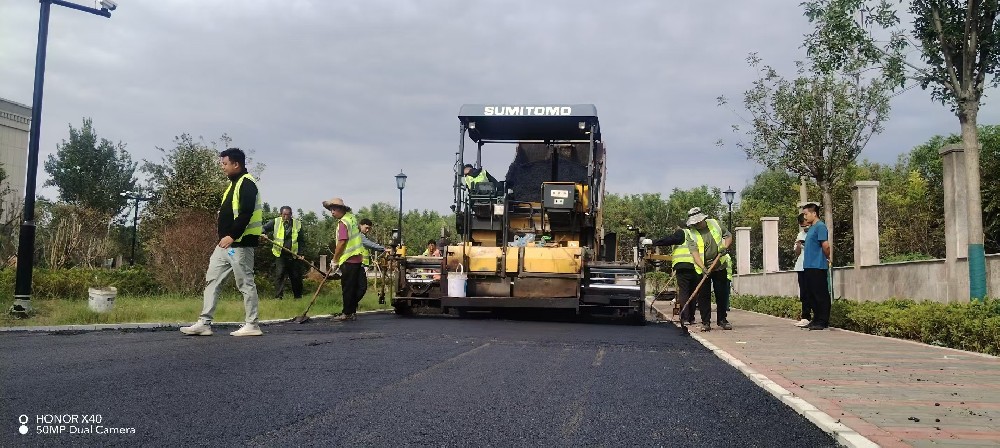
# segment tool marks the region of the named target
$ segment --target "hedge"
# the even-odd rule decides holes
[[[891,299],[883,302],[835,300],[831,310],[831,326],[871,334],[918,341],[929,344],[996,355],[1000,355],[1000,299],[988,299],[983,302],[957,303],[943,303],[897,299]],[[787,318],[798,319],[801,307],[798,298],[790,297],[734,295],[730,307]]]

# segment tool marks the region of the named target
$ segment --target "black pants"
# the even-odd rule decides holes
[[[675,269],[677,280],[677,297],[678,303],[683,307],[690,298],[692,293],[700,278],[694,269]],[[687,305],[686,309],[682,309],[681,320],[688,322],[694,321],[694,313],[696,306],[697,298]]]
[[[360,290],[359,293],[360,298],[359,301],[364,297],[367,292],[368,286],[368,282],[367,275],[369,267],[362,265],[362,272],[359,287]]]
[[[730,287],[727,271],[724,269],[718,269],[709,274],[709,278],[706,280],[698,294],[699,308],[702,323],[706,324],[711,322],[711,296],[712,290],[714,290],[716,299],[716,321],[720,324],[724,322],[728,322],[727,317],[729,305]]]
[[[301,266],[298,261],[290,256],[282,255],[275,260],[276,296],[280,298],[283,294],[286,276],[290,280],[293,294],[295,298],[301,298],[303,290],[303,283]]]
[[[831,303],[828,286],[827,269],[805,269],[804,272],[806,279],[807,290],[813,306],[813,317],[811,321],[814,325],[829,326]]]
[[[363,266],[359,263],[345,263],[340,266],[341,274],[341,283],[343,299],[343,314],[348,315],[355,314],[359,303],[362,297],[361,290],[361,282],[366,281]]]
[[[800,319],[812,320],[813,310],[813,300],[807,284],[806,275],[804,271],[798,271],[797,273],[799,290],[799,296],[801,304],[801,315]]]

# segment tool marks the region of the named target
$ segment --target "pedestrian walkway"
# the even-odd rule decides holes
[[[917,343],[835,329],[823,331],[807,331],[794,326],[792,320],[732,309],[728,315],[734,331],[723,331],[714,326],[711,332],[701,332],[698,325],[689,327],[691,334],[709,346],[715,346],[745,365],[813,406],[862,436],[883,447],[976,446],[1000,446],[1000,358]],[[655,302],[660,319],[677,320],[671,314],[673,302]]]

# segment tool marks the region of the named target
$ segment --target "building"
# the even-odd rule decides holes
[[[21,209],[25,187],[27,158],[31,115],[31,108],[23,104],[0,98],[0,165],[8,176],[0,189],[11,188],[11,193],[0,198],[0,220],[5,221],[10,218],[10,214]]]

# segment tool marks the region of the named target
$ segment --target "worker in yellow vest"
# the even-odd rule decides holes
[[[263,217],[262,203],[256,181],[247,171],[245,153],[238,148],[228,148],[220,153],[220,164],[229,182],[222,196],[217,221],[219,240],[211,256],[206,275],[207,285],[203,294],[203,309],[198,321],[193,325],[179,328],[186,335],[212,336],[211,324],[221,288],[231,271],[234,275],[237,287],[243,296],[245,312],[245,324],[239,329],[229,334],[233,336],[258,336],[263,334],[258,325],[258,307],[259,299],[254,278],[254,256],[259,237],[262,233]]]
[[[711,331],[711,294],[713,289],[716,297],[716,324],[724,330],[731,330],[732,326],[727,320],[730,290],[730,280],[729,267],[732,263],[730,257],[726,252],[732,241],[732,236],[727,229],[723,228],[718,220],[708,217],[696,206],[689,210],[687,224],[689,229],[687,245],[693,259],[696,273],[700,275],[706,275],[708,279],[699,291],[698,302],[702,323],[702,331]],[[711,271],[706,273],[717,256],[719,260]]]
[[[368,284],[367,279],[369,271],[373,264],[373,256],[372,252],[375,252],[375,258],[380,253],[385,251],[385,247],[373,241],[367,236],[373,226],[373,222],[369,218],[364,218],[359,221],[359,229],[361,233],[362,244],[364,251],[362,261],[363,268],[366,281],[362,283],[362,287],[359,293],[362,298],[367,293]]]
[[[264,223],[263,233],[273,233],[271,252],[275,257],[275,273],[276,299],[282,299],[286,277],[290,280],[294,299],[301,299],[303,292],[303,275],[301,262],[291,254],[301,254],[301,249],[305,244],[302,230],[301,220],[292,218],[292,209],[288,206],[281,206],[280,211],[280,216]]]
[[[470,164],[466,164],[463,168],[463,183],[467,189],[472,190],[477,184],[485,182],[497,182],[495,178],[491,175],[482,167],[476,168]]]
[[[665,237],[652,242],[652,246],[674,246],[671,257],[672,269],[677,280],[677,295],[675,299],[682,306],[691,298],[691,294],[700,279],[700,275],[696,272],[692,255],[686,243],[689,238],[695,237],[687,235],[691,230],[678,228],[674,233]],[[692,301],[687,307],[682,310],[681,320],[688,324],[693,324],[696,301]]]
[[[343,308],[342,313],[333,319],[339,322],[352,321],[356,320],[356,313],[358,305],[362,298],[363,285],[365,288],[367,280],[364,274],[363,264],[364,247],[358,222],[350,207],[346,206],[342,198],[333,198],[322,203],[338,221],[331,273],[340,270],[343,301]]]

